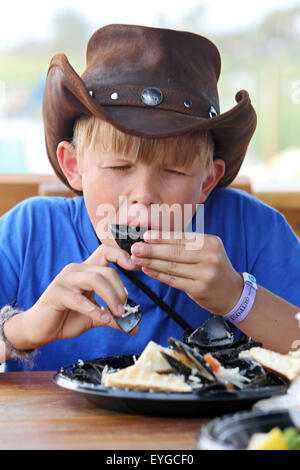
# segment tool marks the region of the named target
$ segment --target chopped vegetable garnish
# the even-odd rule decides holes
[[[224,384],[227,390],[233,390],[234,389],[234,385],[231,383],[228,382]]]
[[[208,353],[204,355],[204,359],[210,366],[215,372],[217,372],[221,365],[220,362],[209,353]]]

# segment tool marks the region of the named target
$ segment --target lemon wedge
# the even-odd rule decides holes
[[[289,450],[282,431],[278,427],[273,429],[268,433],[262,433],[254,434],[251,438],[248,445],[248,450]]]

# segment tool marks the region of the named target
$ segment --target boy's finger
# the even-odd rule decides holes
[[[104,311],[100,306],[90,300],[77,289],[72,289],[61,286],[56,286],[57,297],[56,302],[57,306],[61,309],[67,309],[84,315],[92,320],[93,324],[99,326],[103,326],[110,323],[112,319],[111,315],[108,311]]]
[[[72,285],[72,280],[75,279],[77,283],[78,281],[82,281],[82,285],[80,286],[82,289],[91,290],[91,277],[96,276],[98,274],[101,282],[101,277],[104,277],[107,282],[110,283],[115,293],[115,297],[116,303],[119,298],[119,303],[122,303],[122,305],[126,302],[127,298],[127,292],[117,272],[114,268],[110,267],[105,267],[94,265],[87,265],[82,263],[78,265],[78,269],[74,272],[70,272],[70,273],[66,279],[66,282],[70,285]]]
[[[176,262],[168,260],[154,259],[148,258],[144,258],[141,264],[143,271],[146,269],[153,270],[157,272],[164,273],[172,277],[177,276],[185,279],[189,279],[194,280],[196,276],[195,270],[191,264]],[[198,263],[196,266],[198,268],[197,271],[199,271]]]
[[[188,246],[193,246],[194,244],[194,249],[199,249],[203,246],[204,238],[208,236],[202,233],[188,232],[172,232],[166,231],[148,230],[144,235],[144,239],[147,243],[151,243],[156,244],[154,243],[168,244]]]
[[[187,249],[186,245],[168,244],[158,243],[160,244],[150,244],[140,242],[142,243],[136,243],[131,247],[132,255],[132,260],[136,265],[140,266],[144,263],[139,262],[139,259],[152,258],[152,259],[163,260],[174,262],[192,264],[199,262],[200,256],[198,251],[196,256],[195,251]]]
[[[83,262],[83,264],[94,265],[108,266],[112,262],[122,267],[127,270],[133,270],[137,268],[133,263],[130,257],[126,251],[121,249],[121,248],[109,245],[100,245],[92,254],[89,258]]]
[[[162,242],[168,242],[168,240],[171,242],[180,244],[184,241],[186,233],[188,232],[168,231],[153,230],[150,229],[145,232],[143,237],[145,241],[153,242],[157,241]],[[198,234],[192,233],[192,235],[196,235]]]
[[[81,291],[85,291],[94,292],[103,299],[115,316],[121,316],[124,312],[123,305],[127,297],[123,286],[121,290],[118,285],[116,289],[114,284],[112,284],[111,279],[107,279],[104,273],[79,271],[80,272],[73,272],[68,275],[67,282],[69,288],[74,290],[74,292]]]
[[[60,286],[57,286],[57,290],[59,299],[60,306],[64,308],[83,315],[91,320],[91,327],[109,326],[110,327],[117,330],[122,331],[114,319],[109,308],[105,308],[90,300],[83,294],[75,288],[71,289]]]
[[[173,275],[145,268],[142,268],[143,272],[148,275],[148,276],[160,281],[177,289],[183,290],[184,291],[188,291],[188,289],[191,289],[191,281],[194,285],[195,280],[185,278],[177,275]]]

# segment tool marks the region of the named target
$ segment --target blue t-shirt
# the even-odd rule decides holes
[[[0,308],[9,304],[24,311],[31,308],[58,273],[69,263],[81,263],[93,253],[99,244],[88,215],[83,198],[35,197],[23,201],[0,218]],[[222,240],[229,259],[236,271],[253,273],[259,284],[294,304],[300,305],[300,242],[282,215],[244,192],[227,188],[214,190],[206,201],[204,211],[205,233],[219,236]],[[167,347],[170,335],[182,339],[183,329],[126,277],[118,271],[121,279],[128,291],[130,297],[140,304],[143,312],[138,335],[130,336],[108,327],[94,328],[76,338],[55,341],[39,349],[32,370],[56,370],[79,360],[127,354],[140,353],[151,339]],[[201,324],[212,315],[199,306],[183,292],[151,278],[140,271],[135,271],[135,275],[140,279],[196,329]],[[6,362],[6,371],[30,370],[30,366],[14,358]],[[95,297],[99,304],[105,305],[101,298]],[[240,331],[236,329],[237,337]]]

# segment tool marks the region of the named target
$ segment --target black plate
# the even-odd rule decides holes
[[[275,427],[279,427],[281,430],[294,425],[287,410],[273,410],[271,411],[251,411],[238,413],[213,420],[209,424],[202,427],[198,437],[198,447],[203,450],[246,450],[250,437],[255,433],[268,432]]]
[[[286,393],[287,386],[276,386],[245,390],[209,390],[200,392],[195,391],[188,393],[161,392],[108,388],[92,381],[83,380],[73,377],[74,371],[80,367],[78,363],[63,368],[54,375],[53,379],[56,384],[64,388],[82,393],[90,401],[103,408],[120,412],[146,414],[161,416],[191,416],[212,417],[248,409],[258,400]],[[109,367],[118,368],[126,367],[134,363],[134,355],[126,355],[128,356],[111,357],[103,359],[95,359],[87,362],[102,367],[107,364]]]

